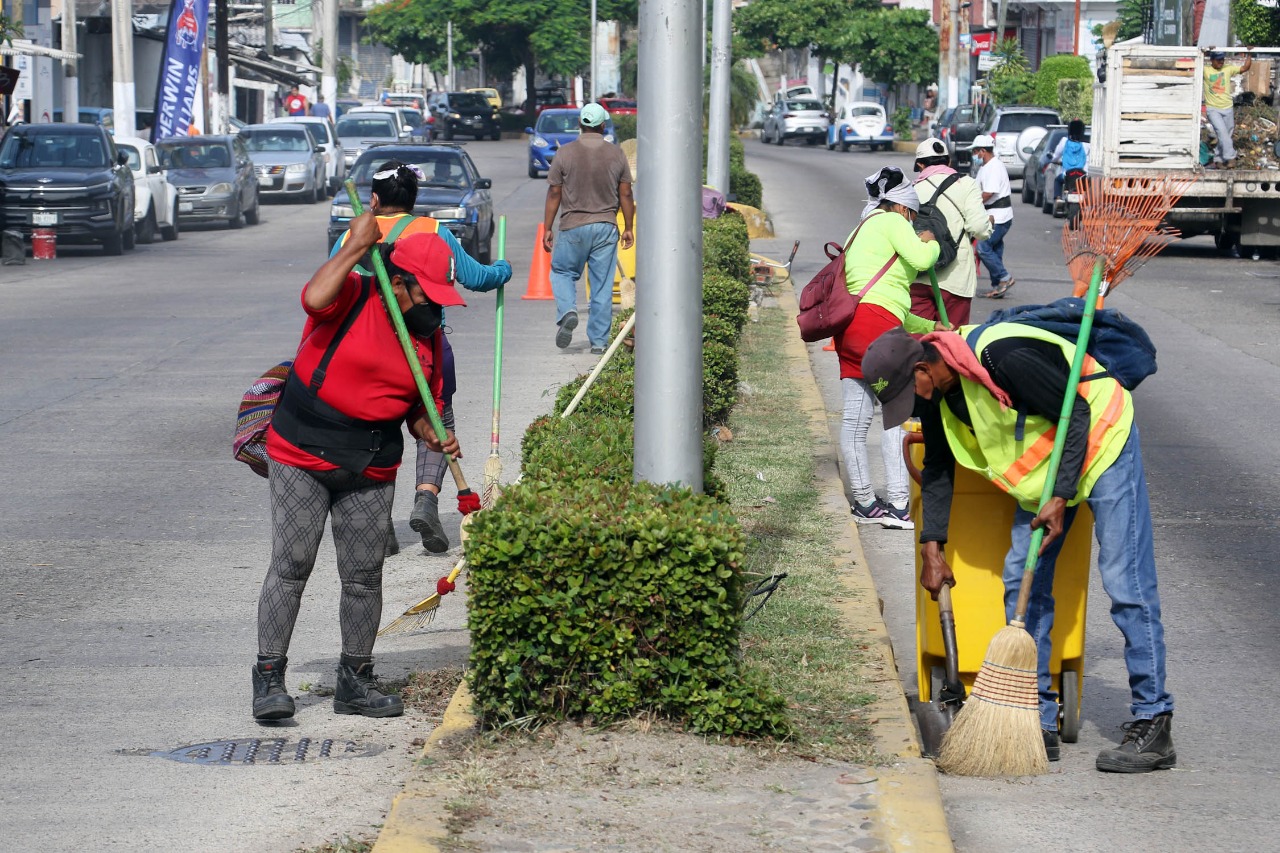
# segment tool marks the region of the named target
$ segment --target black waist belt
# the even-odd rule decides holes
[[[384,468],[398,464],[403,452],[402,419],[387,421],[370,421],[349,417],[323,401],[291,372],[273,416],[272,425],[279,435],[306,452],[354,473],[361,473],[369,466]]]
[[[991,210],[993,209],[1012,208],[1011,196],[1006,196],[988,204],[984,204],[985,209]]]

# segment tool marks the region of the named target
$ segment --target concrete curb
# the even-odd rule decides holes
[[[372,849],[372,853],[437,853],[440,849],[438,842],[444,841],[449,835],[446,819],[434,806],[434,796],[439,790],[434,786],[428,787],[410,780],[402,792],[394,797],[390,810]],[[450,743],[471,735],[477,728],[477,721],[472,709],[472,697],[464,678],[455,691],[445,711],[440,725],[431,731],[418,758],[418,764],[433,762],[435,755]]]
[[[850,520],[836,538],[839,564],[849,567],[840,579],[849,596],[834,602],[850,635],[866,637],[868,653],[877,661],[871,666],[885,675],[868,685],[879,697],[867,709],[876,722],[873,729],[878,752],[896,759],[891,766],[879,768],[879,813],[889,848],[895,851],[928,851],[942,853],[953,850],[934,763],[921,755],[913,722],[897,666],[890,635],[882,617],[880,600],[854,523]],[[798,335],[788,336],[785,351],[802,398],[802,410],[809,416],[815,443],[814,456],[824,505],[848,518],[848,505],[828,424],[828,416],[806,347]],[[781,308],[792,318],[799,312],[793,288],[783,288],[778,297]]]

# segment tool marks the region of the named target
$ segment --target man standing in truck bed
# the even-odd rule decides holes
[[[1204,69],[1204,101],[1206,108],[1206,117],[1213,128],[1217,139],[1214,161],[1215,165],[1222,164],[1229,169],[1235,166],[1236,154],[1232,138],[1234,129],[1234,112],[1231,81],[1234,76],[1247,72],[1251,66],[1252,56],[1248,52],[1243,66],[1225,65],[1226,53],[1211,49],[1208,55],[1209,63]]]

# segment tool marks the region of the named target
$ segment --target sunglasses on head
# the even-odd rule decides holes
[[[382,170],[373,174],[372,180],[386,180],[397,176],[400,170],[406,170],[410,172],[420,180],[425,180],[425,174],[421,168],[413,164],[406,164]]]

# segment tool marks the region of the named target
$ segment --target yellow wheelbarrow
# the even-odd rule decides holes
[[[967,692],[971,690],[991,638],[1008,623],[1004,609],[1003,565],[1009,548],[1015,501],[978,474],[957,464],[946,555],[957,582],[951,591],[955,617],[959,673]],[[1059,737],[1071,744],[1078,740],[1084,669],[1084,638],[1093,518],[1087,505],[1081,505],[1056,563],[1054,581],[1055,614],[1050,671],[1060,701]],[[942,686],[946,656],[937,603],[916,583],[917,678],[920,704],[931,702]],[[912,480],[910,514],[921,520],[920,466],[923,462],[923,436],[908,425],[903,450]],[[920,548],[916,548],[915,568],[917,579],[921,568]]]

